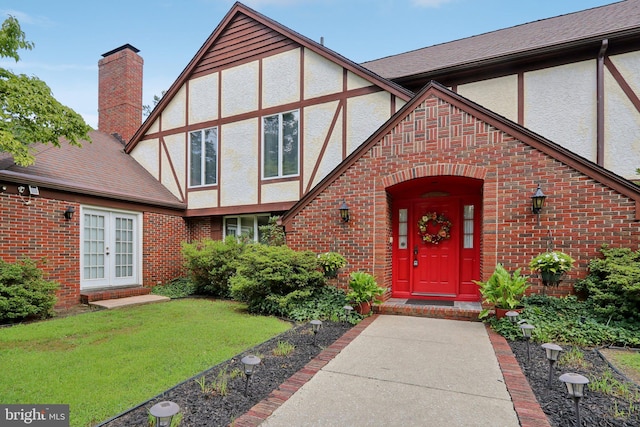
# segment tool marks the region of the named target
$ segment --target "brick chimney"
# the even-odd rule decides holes
[[[143,59],[137,54],[139,50],[129,44],[125,45],[103,54],[99,62],[98,129],[106,133],[112,134],[117,133],[126,143],[130,140],[142,123],[142,91]]]

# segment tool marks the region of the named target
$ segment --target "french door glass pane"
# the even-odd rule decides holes
[[[116,272],[115,270],[116,277],[128,277],[132,275],[133,257],[133,220],[129,218],[116,218],[116,255],[115,262]]]
[[[216,184],[217,178],[217,129],[215,128],[205,129],[205,184]]]
[[[274,177],[278,176],[278,169],[279,157],[278,153],[279,139],[279,115],[274,116],[265,117],[263,121],[264,137],[263,157],[264,177]]]
[[[282,126],[283,130],[282,153],[283,165],[282,172],[284,176],[298,174],[298,149],[299,145],[298,140],[298,112],[293,112],[282,114],[283,124]]]
[[[88,279],[97,279],[104,278],[104,255],[105,251],[104,230],[104,216],[100,215],[84,214],[84,240],[83,245],[85,250],[83,259],[84,263],[83,268],[83,278]]]
[[[191,132],[190,135],[190,184],[193,186],[201,185],[202,171],[202,133],[199,131],[195,132]]]

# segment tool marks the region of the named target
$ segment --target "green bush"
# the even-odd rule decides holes
[[[332,286],[327,285],[318,288],[310,292],[305,296],[301,296],[297,293],[293,293],[279,300],[280,307],[284,316],[295,321],[306,321],[314,319],[336,321],[347,321],[354,324],[362,320],[363,316],[353,311],[346,316],[344,308],[348,303],[345,292]]]
[[[176,278],[167,283],[163,285],[158,285],[153,287],[152,294],[165,296],[173,299],[178,298],[183,298],[187,297],[196,293],[196,287],[194,283],[188,278]]]
[[[234,236],[229,236],[223,241],[207,239],[192,243],[183,243],[182,252],[189,275],[195,286],[195,292],[199,294],[225,298],[230,297],[230,279],[236,272],[238,258],[244,250],[246,244],[239,242]]]
[[[279,223],[280,218],[281,217],[277,216],[270,217],[267,225],[259,226],[260,238],[260,243],[267,245],[274,246],[281,246],[285,244],[285,236],[284,229]]]
[[[34,261],[27,259],[14,263],[8,263],[0,259],[0,323],[14,322],[29,318],[43,318],[51,316],[56,302],[55,292],[60,287],[57,283],[45,280],[43,274]]]
[[[286,246],[268,246],[260,244],[253,244],[247,246],[245,251],[240,255],[236,274],[231,279],[231,294],[234,299],[247,303],[249,312],[276,315],[284,315],[288,300],[301,299],[311,296],[314,290],[326,284],[318,263],[317,256],[310,251],[296,252]]]
[[[623,320],[635,323],[640,321],[640,250],[636,251],[626,248],[610,248],[603,246],[600,251],[604,257],[591,260],[589,264],[589,274],[585,279],[577,281],[575,285],[576,291],[587,294],[587,300],[593,303],[595,312],[600,316],[614,320]]]

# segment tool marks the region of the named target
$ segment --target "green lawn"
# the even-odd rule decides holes
[[[0,378],[0,402],[7,404],[15,403],[32,404],[70,404],[71,426],[89,426],[105,420],[148,399],[204,370],[289,329],[291,325],[275,318],[247,315],[242,304],[201,299],[185,299],[163,303],[95,312],[41,322],[4,328],[0,328],[0,364],[2,371]]]

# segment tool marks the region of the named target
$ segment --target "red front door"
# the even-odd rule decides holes
[[[435,201],[415,203],[412,208],[413,225],[415,229],[413,243],[413,253],[411,289],[411,295],[426,297],[456,297],[458,293],[459,275],[459,263],[460,241],[459,199],[453,198]],[[436,243],[425,241],[424,234],[432,237],[445,232],[443,220],[449,221],[452,225],[448,231],[449,237],[444,238]],[[434,214],[440,218],[440,222],[433,219],[426,221],[426,232],[421,235],[418,224],[421,218],[427,217]]]

